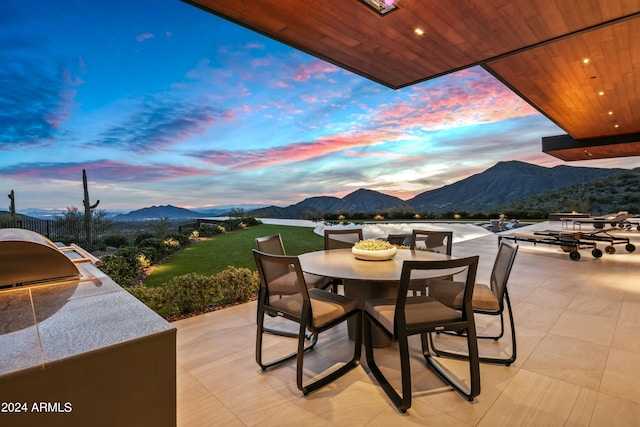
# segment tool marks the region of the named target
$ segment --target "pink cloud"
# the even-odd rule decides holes
[[[427,86],[415,87],[410,98],[412,103],[398,103],[382,106],[377,111],[375,120],[379,125],[405,128],[418,127],[430,130],[445,129],[454,126],[462,126],[483,123],[490,123],[537,114],[536,110],[500,83],[487,74],[469,70],[457,74],[453,78],[462,80],[457,84],[444,84],[437,87]]]
[[[376,145],[382,142],[380,132],[352,132],[344,135],[322,137],[313,142],[294,143],[279,147],[274,147],[262,150],[218,151],[202,154],[205,161],[234,169],[241,170],[257,169],[281,164],[305,161],[351,148]]]
[[[296,81],[300,82],[304,82],[309,80],[313,78],[318,79],[324,78],[326,73],[332,73],[340,71],[338,67],[320,60],[315,60],[301,65],[295,74],[293,78]]]

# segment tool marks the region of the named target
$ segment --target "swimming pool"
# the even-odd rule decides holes
[[[325,228],[330,229],[338,229],[363,228],[363,238],[386,238],[388,234],[411,234],[413,229],[422,229],[438,231],[453,231],[453,242],[458,242],[495,234],[480,226],[468,223],[450,222],[428,222],[424,221],[418,222],[390,222],[356,224],[350,223],[343,225],[326,224],[317,221],[288,219],[258,218],[264,223],[268,224],[289,225],[296,226],[313,227],[316,234],[323,235]]]

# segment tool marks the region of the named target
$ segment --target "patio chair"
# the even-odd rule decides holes
[[[453,231],[420,230],[414,228],[410,237],[409,246],[411,250],[424,250],[451,255],[452,251],[452,247]],[[419,293],[425,295],[429,284],[429,280],[414,280],[410,283],[409,290],[415,295]],[[452,280],[452,277],[446,277],[441,280]]]
[[[363,239],[363,232],[361,228],[355,229],[324,229],[324,246],[325,250],[340,249],[350,248]]]
[[[415,228],[412,232],[409,245],[412,250],[416,249],[423,250],[451,255],[452,249],[453,232],[449,231],[417,230]]]
[[[480,361],[486,363],[504,364],[509,367],[517,358],[516,345],[516,335],[512,309],[507,288],[507,284],[518,249],[517,245],[502,240],[492,269],[489,285],[477,283],[474,290],[472,304],[474,313],[487,315],[500,316],[500,333],[496,335],[478,335],[477,338],[499,340],[504,334],[504,315],[505,305],[508,312],[510,321],[512,347],[510,356],[502,358],[480,356]],[[429,296],[449,307],[460,309],[462,305],[464,293],[464,283],[434,280],[429,285]],[[454,358],[467,358],[467,355],[443,351],[436,348],[431,341],[431,347],[436,355]]]
[[[362,314],[356,300],[315,288],[308,289],[298,257],[268,254],[254,249],[253,253],[260,278],[260,286],[258,302],[258,320],[256,340],[256,361],[263,371],[280,364],[290,359],[296,358],[297,371],[296,378],[297,387],[306,395],[336,379],[359,365],[362,341]],[[350,318],[355,318],[357,324],[353,356],[350,360],[340,367],[312,382],[304,384],[304,353],[316,345],[319,334],[336,326]],[[298,341],[297,350],[292,353],[267,362],[263,361],[263,349],[264,321],[265,315],[277,316],[299,324],[299,331],[296,337]],[[296,273],[297,281],[283,280],[283,267]],[[310,339],[307,335],[306,331],[310,331]]]
[[[282,239],[280,234],[265,236],[256,238],[256,246],[259,251],[277,255],[286,255]],[[315,274],[304,273],[305,281],[308,287],[314,288],[327,289],[332,286],[331,278],[324,276],[315,275]],[[292,273],[288,276],[293,280],[295,280],[295,274]]]
[[[409,236],[406,234],[388,234],[387,239],[387,241],[393,245],[398,245],[398,246],[406,244],[405,243],[405,242]]]
[[[365,301],[364,322],[365,347],[367,363],[372,373],[387,395],[401,412],[406,412],[411,406],[411,375],[408,336],[420,334],[422,344],[422,351],[428,366],[445,381],[471,402],[480,392],[480,375],[477,343],[475,333],[475,326],[471,301],[478,263],[478,256],[450,260],[428,261],[404,261],[397,299],[377,299]],[[466,268],[466,276],[462,310],[455,310],[427,296],[408,296],[407,293],[413,271],[421,270],[459,268]],[[438,362],[430,352],[427,336],[436,331],[457,331],[462,329],[466,334],[469,359],[469,387],[463,385],[460,379],[456,377]],[[397,339],[399,347],[401,378],[401,395],[389,382],[375,362],[372,329],[374,324],[391,339]]]
[[[357,243],[363,239],[363,232],[361,228],[355,229],[324,229],[324,250],[343,249],[351,248]],[[332,290],[334,293],[338,293],[338,287],[344,283],[341,279],[335,278],[331,280]]]

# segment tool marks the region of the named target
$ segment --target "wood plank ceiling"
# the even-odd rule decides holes
[[[360,0],[183,0],[189,3],[391,88],[397,89],[476,65],[482,66],[568,133],[561,138],[543,138],[543,151],[565,160],[577,160],[640,155],[640,0],[395,0],[396,9],[382,16]],[[418,27],[425,33],[419,36],[413,31]]]

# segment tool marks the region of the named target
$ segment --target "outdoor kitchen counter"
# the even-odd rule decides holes
[[[90,262],[76,264],[83,278],[44,285],[0,290],[0,406],[0,425],[142,425],[174,426],[176,422],[176,329],[114,282]]]

